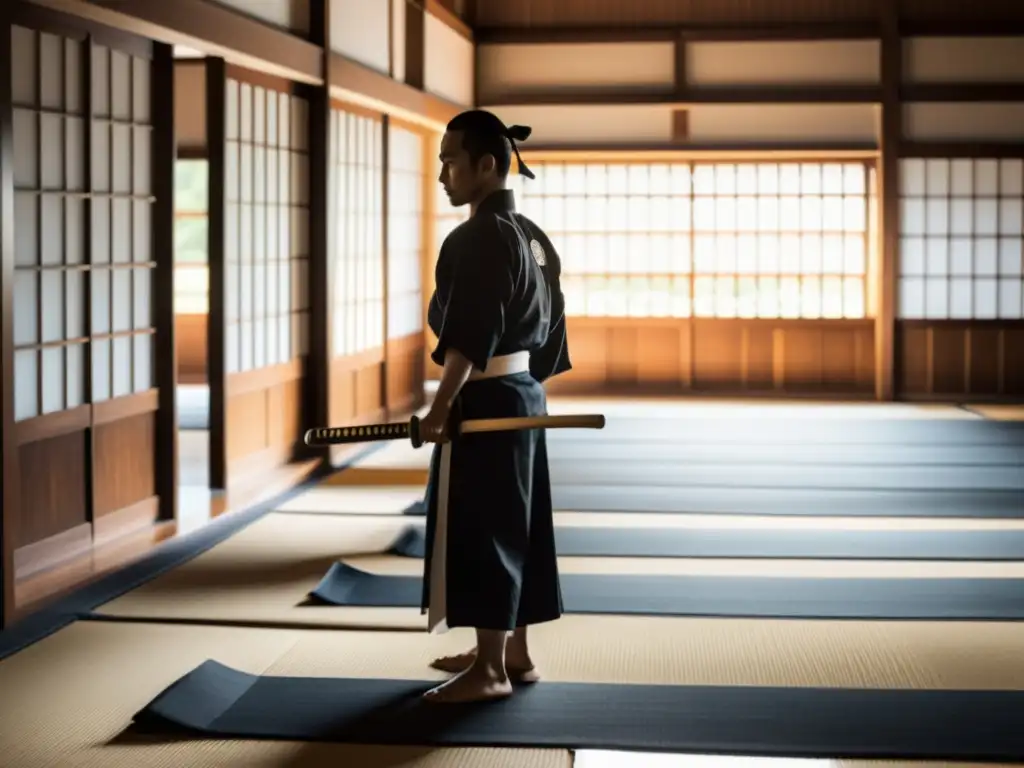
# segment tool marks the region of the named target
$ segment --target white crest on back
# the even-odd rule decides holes
[[[540,243],[535,239],[530,241],[530,248],[533,256],[538,265],[542,266],[546,266],[546,255],[544,250]]]

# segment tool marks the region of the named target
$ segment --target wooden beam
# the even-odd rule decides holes
[[[875,396],[877,400],[890,401],[896,396],[895,370],[897,355],[895,332],[896,296],[900,252],[899,223],[899,175],[902,135],[903,131],[901,94],[902,64],[902,42],[897,8],[893,0],[878,0],[880,23],[883,33],[880,49],[880,64],[883,97],[881,109],[881,158],[878,176],[879,191],[880,253],[881,262],[877,271],[877,291],[878,299],[875,324]]]
[[[671,42],[680,38],[693,42],[732,41],[779,41],[849,39],[878,39],[880,32],[876,23],[848,22],[827,24],[742,26],[658,25],[642,27],[607,27],[603,26],[575,27],[475,28],[476,44],[565,44],[588,43],[662,42]]]
[[[912,37],[1009,37],[1024,36],[1024,19],[1018,17],[1006,19],[987,18],[983,19],[964,19],[900,20],[900,33],[904,39]]]
[[[442,130],[450,119],[466,108],[393,79],[336,52],[331,52],[329,78],[332,96],[383,114],[394,116],[413,124],[434,130]]]
[[[901,156],[905,157],[926,158],[1024,158],[1024,140],[1016,143],[992,142],[925,142],[904,140],[901,144]]]
[[[405,14],[405,83],[412,88],[422,91],[424,87],[426,62],[425,49],[425,12],[423,6],[416,2],[407,2]]]
[[[688,50],[687,41],[681,36],[677,36],[673,42],[674,69],[673,74],[674,92],[677,98],[683,98],[689,89],[688,66],[687,55],[688,57]]]
[[[219,490],[227,490],[228,482],[227,442],[226,341],[226,250],[227,242],[226,219],[226,98],[227,66],[223,58],[210,57],[206,59],[206,129],[208,156],[208,286],[209,302],[207,332],[207,376],[209,396],[209,487]]]
[[[882,96],[880,87],[870,86],[801,86],[685,87],[677,92],[676,88],[647,91],[636,89],[569,91],[564,89],[489,96],[482,106],[569,106],[592,105],[610,106],[627,105],[656,105],[670,107],[684,107],[696,104],[878,104]]]
[[[323,85],[310,88],[309,101],[309,141],[310,225],[309,280],[310,302],[308,367],[304,381],[309,409],[302,409],[306,416],[305,429],[328,425],[330,416],[331,370],[333,286],[334,224],[331,214],[331,181],[334,171],[331,155],[330,69],[327,54],[331,49],[331,3],[327,0],[310,0],[310,37],[323,53],[323,67],[326,77]],[[329,462],[330,448],[310,449],[310,456]]]
[[[639,144],[596,144],[592,145],[568,144],[541,144],[521,149],[523,160],[529,165],[555,162],[636,163],[646,164],[701,160],[711,160],[721,162],[756,162],[760,161],[789,162],[834,162],[842,160],[870,160],[878,157],[878,147],[823,143],[809,146],[807,142],[792,144],[767,143],[732,145],[681,144],[677,143],[662,142]]]
[[[899,90],[901,102],[908,102],[1024,102],[1024,83],[993,83],[948,83],[906,84],[901,86]]]
[[[444,6],[439,0],[424,0],[423,9],[428,14],[439,20],[448,27],[470,42],[474,42],[474,34],[472,28],[464,20]]]
[[[0,362],[4,384],[2,390],[2,453],[3,469],[2,508],[0,512],[0,630],[14,621],[15,608],[14,577],[15,522],[18,517],[20,476],[19,451],[15,441],[14,412],[15,373],[14,369],[13,296],[15,269],[14,238],[14,209],[12,77],[11,16],[13,3],[4,2],[0,4],[0,138],[0,290],[2,294],[0,301]]]
[[[39,4],[163,43],[184,45],[241,66],[302,82],[315,84],[324,81],[322,50],[311,42],[206,0],[118,0],[101,4],[84,0],[32,0]]]
[[[380,166],[382,174],[380,193],[381,193],[381,228],[380,232],[382,251],[382,292],[384,299],[382,303],[382,330],[384,351],[379,386],[379,400],[386,416],[390,413],[391,405],[388,395],[388,385],[390,361],[388,356],[390,287],[389,274],[389,259],[390,245],[389,238],[390,162],[390,123],[388,115],[383,115],[381,129],[382,153]]]
[[[173,520],[177,515],[178,471],[178,427],[176,394],[177,372],[177,348],[175,336],[174,279],[175,256],[174,241],[174,173],[176,161],[174,63],[172,47],[166,44],[155,44],[150,87],[150,112],[152,117],[151,176],[155,200],[151,214],[152,255],[156,264],[152,274],[153,318],[155,333],[153,348],[155,382],[158,392],[155,439],[156,463],[155,492],[159,499],[158,520]]]

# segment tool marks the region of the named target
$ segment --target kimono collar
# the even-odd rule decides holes
[[[515,212],[516,210],[514,194],[512,190],[506,189],[499,189],[488,195],[479,205],[477,209],[477,213],[486,213]]]

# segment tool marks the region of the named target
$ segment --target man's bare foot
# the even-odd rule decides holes
[[[513,694],[513,687],[508,675],[501,671],[489,668],[482,664],[471,663],[469,667],[447,681],[423,694],[424,700],[433,703],[466,703],[490,701],[506,698]]]
[[[534,683],[540,681],[540,676],[528,653],[513,649],[510,642],[506,649],[505,662],[508,677],[513,683],[520,684]],[[447,673],[456,674],[466,671],[471,667],[476,658],[476,648],[466,652],[452,656],[439,657],[430,664],[431,668]]]

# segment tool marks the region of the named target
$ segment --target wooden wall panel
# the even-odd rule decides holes
[[[903,81],[907,83],[969,83],[1024,82],[1024,37],[924,37],[903,39]]]
[[[694,104],[686,108],[687,132],[681,136],[673,128],[675,106],[668,104],[552,104],[536,105],[500,103],[486,106],[509,124],[524,124],[533,127],[530,143],[536,146],[597,147],[604,149],[617,146],[665,146],[737,149],[769,145],[804,150],[822,147],[874,148],[878,142],[877,108],[872,104]]]
[[[826,145],[870,148],[878,145],[877,107],[873,104],[804,104],[720,105],[702,104],[688,108],[688,135],[685,141],[675,141],[683,149],[687,143],[709,147],[737,148],[767,144],[792,147],[798,149]]]
[[[208,314],[175,314],[175,339],[177,363],[177,381],[182,384],[203,384],[207,382],[207,352]]]
[[[905,320],[898,322],[898,390],[901,397],[912,399],[959,400],[969,402],[977,400],[1024,400],[1024,321],[953,321]]]
[[[630,43],[500,44],[479,44],[476,51],[476,66],[478,97],[482,103],[501,103],[502,99],[538,92],[549,92],[555,89],[571,89],[575,93],[584,93],[590,90],[606,93],[646,91],[667,92],[674,88],[675,66],[674,44],[667,42],[634,42]]]
[[[389,416],[417,409],[424,402],[424,341],[422,332],[388,341],[386,352],[387,366],[386,399]]]
[[[496,105],[487,105],[487,109],[494,112],[507,124],[530,125],[533,130],[529,144],[539,145],[560,144],[580,147],[595,146],[602,147],[637,144],[665,145],[672,141],[672,108],[666,105],[623,104],[617,105]]]
[[[686,68],[687,84],[695,86],[729,86],[774,85],[786,87],[800,85],[861,85],[878,83],[880,79],[880,46],[877,40],[816,40],[805,41],[689,42],[686,46]]]
[[[253,17],[276,27],[304,36],[310,31],[310,5],[309,0],[260,0],[256,3],[251,0],[218,0],[224,5],[230,6],[235,10],[245,15]]]
[[[391,52],[390,42],[391,22],[391,12],[388,0],[346,0],[331,3],[331,21],[330,38],[332,50],[385,74],[389,73]]]
[[[569,393],[630,390],[669,393],[740,393],[782,396],[815,394],[869,397],[874,387],[873,325],[871,320],[846,321],[637,318],[570,318],[568,328],[574,370],[549,382],[550,392]]]
[[[424,20],[424,89],[454,103],[468,106],[474,104],[475,68],[475,56],[474,45],[468,30],[460,31],[431,13],[426,13]]]
[[[175,138],[179,151],[205,152],[207,143],[206,124],[205,66],[203,60],[177,60],[174,66],[174,85],[175,95],[174,104]]]
[[[79,431],[22,445],[20,449],[21,483],[21,505],[15,527],[17,533],[15,549],[47,539],[89,521],[89,511],[87,473],[87,435]]]

